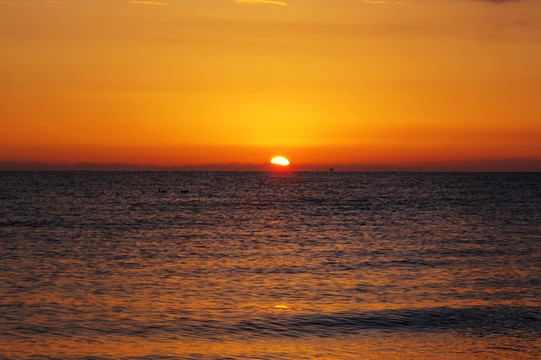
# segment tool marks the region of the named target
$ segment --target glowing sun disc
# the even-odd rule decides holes
[[[290,164],[288,160],[286,158],[282,157],[278,156],[280,157],[274,157],[270,162],[273,164],[277,165],[286,166]]]

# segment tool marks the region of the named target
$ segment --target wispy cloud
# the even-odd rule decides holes
[[[274,5],[287,6],[287,3],[283,1],[271,0],[235,0],[236,3],[256,4],[270,4]]]
[[[135,0],[131,0],[130,3],[133,4],[143,5],[160,6],[167,6],[171,5],[170,3],[166,2],[153,1]]]
[[[408,4],[408,0],[386,1],[388,0],[363,0],[364,3],[376,5],[381,5],[388,4],[399,5]]]

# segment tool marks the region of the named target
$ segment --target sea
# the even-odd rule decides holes
[[[211,360],[482,359],[541,359],[541,173],[408,173],[297,172],[80,172],[0,172],[0,359],[146,360],[161,359]]]

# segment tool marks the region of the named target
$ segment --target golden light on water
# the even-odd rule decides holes
[[[290,164],[288,160],[288,159],[284,158],[286,157],[279,156],[272,158],[270,162],[275,165],[286,166],[287,166]]]
[[[301,311],[302,309],[302,308],[284,304],[278,304],[274,306],[274,308],[275,310],[288,312],[293,311]]]

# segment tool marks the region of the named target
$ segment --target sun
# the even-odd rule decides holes
[[[290,164],[288,160],[284,157],[278,156],[273,158],[272,158],[270,162],[273,164],[283,166],[287,166]]]

